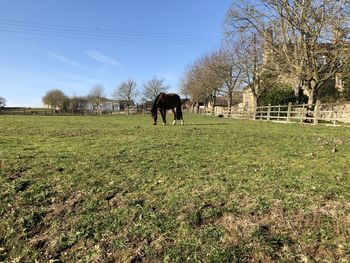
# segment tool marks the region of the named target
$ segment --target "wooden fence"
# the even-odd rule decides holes
[[[290,103],[287,105],[275,105],[259,106],[255,108],[241,107],[236,106],[231,108],[215,108],[206,111],[206,114],[227,117],[246,119],[261,120],[281,122],[292,122],[311,123],[315,124],[320,123],[327,123],[335,125],[338,123],[343,123],[350,122],[350,112],[345,111],[346,107],[350,108],[350,104],[323,103],[318,102],[312,105],[304,104],[294,104]]]
[[[105,111],[99,112],[90,110],[68,111],[59,111],[50,109],[38,108],[24,108],[20,107],[16,108],[9,108],[3,107],[1,108],[0,109],[0,115],[27,115],[50,116],[66,116],[89,115],[115,115],[142,114],[147,113],[147,111],[142,109],[130,108],[129,111],[124,110],[118,111]]]

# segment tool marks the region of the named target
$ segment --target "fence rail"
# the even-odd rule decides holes
[[[136,109],[132,108],[128,110],[112,111],[103,111],[99,112],[90,110],[66,111],[59,111],[50,109],[38,108],[10,108],[2,107],[4,108],[0,108],[0,115],[27,115],[50,116],[67,116],[90,115],[120,115],[137,114],[141,114],[148,113],[147,110],[140,109]]]
[[[319,123],[329,123],[334,125],[338,123],[350,123],[350,104],[328,103],[321,104],[319,101],[315,104],[310,105],[306,104],[294,104],[290,103],[287,105],[274,105],[260,106],[253,108],[236,106],[229,108],[218,107],[206,110],[206,114],[227,117],[245,119],[263,120],[281,122],[304,122],[316,124]]]
[[[241,119],[247,119],[271,121],[282,122],[306,122],[315,124],[320,123],[329,123],[335,125],[338,123],[350,123],[350,103],[318,103],[310,105],[306,104],[301,104],[275,105],[259,106],[254,108],[233,106],[232,108],[217,107],[210,109],[202,109],[199,113]],[[2,107],[0,110],[0,115],[28,115],[51,116],[66,116],[89,115],[117,115],[140,114],[145,114],[149,113],[149,110],[130,108],[129,111],[106,111],[98,112],[89,110],[64,112],[40,108],[10,108]]]

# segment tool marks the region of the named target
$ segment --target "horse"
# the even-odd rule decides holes
[[[159,110],[161,114],[163,122],[163,125],[166,125],[166,111],[171,109],[172,110],[174,114],[174,118],[173,125],[177,124],[176,123],[176,120],[181,120],[181,124],[183,125],[184,124],[183,120],[183,116],[181,106],[181,100],[178,94],[172,93],[167,94],[165,93],[161,93],[156,96],[156,97],[153,102],[151,110],[151,114],[153,118],[153,124],[156,125],[157,123],[157,112],[159,108]]]

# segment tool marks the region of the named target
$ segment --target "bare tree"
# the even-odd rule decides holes
[[[63,110],[64,105],[67,100],[67,96],[60,90],[58,89],[54,89],[49,91],[48,91],[44,97],[43,96],[42,100],[44,104],[49,106],[51,109],[55,109],[58,108],[61,110]]]
[[[144,84],[144,89],[142,94],[143,98],[143,100],[148,101],[150,101],[154,99],[158,94],[162,92],[167,92],[165,91],[169,90],[170,86],[164,83],[164,79],[160,79],[154,78]]]
[[[345,0],[334,1],[330,0],[307,0],[303,1],[295,0],[286,1],[282,0],[262,0],[253,2],[241,0],[234,3],[227,16],[229,34],[237,35],[240,31],[251,35],[255,35],[263,40],[262,50],[264,55],[264,67],[294,79],[295,90],[302,89],[309,99],[310,106],[315,102],[319,88],[328,80],[335,77],[349,58],[349,46],[346,40],[349,21],[348,11],[350,6],[349,1]]]
[[[100,84],[96,84],[90,91],[88,95],[87,94],[87,99],[92,105],[94,110],[101,114],[102,112],[101,107],[103,103],[106,99],[105,100],[104,90],[103,86]]]
[[[181,84],[181,93],[189,96],[194,103],[193,108],[194,111],[198,112],[198,107],[200,102],[204,103],[205,108],[209,100],[215,100],[216,95],[219,89],[222,85],[222,80],[220,80],[213,70],[210,70],[209,61],[208,56],[203,56],[195,61],[189,68],[186,72]]]
[[[6,106],[6,99],[4,97],[0,97],[0,107],[2,107]]]
[[[136,81],[130,79],[126,81],[124,81],[114,90],[113,95],[114,98],[121,100],[125,102],[127,106],[127,114],[129,114],[129,108],[130,106],[136,98],[138,93],[137,89],[137,85]]]
[[[191,98],[198,101],[201,100],[206,103],[211,99],[214,104],[217,95],[221,94],[227,97],[228,105],[230,109],[233,103],[234,92],[240,88],[241,81],[241,77],[243,70],[240,64],[236,53],[232,46],[226,46],[218,50],[209,53],[196,61],[188,71],[182,84],[182,93],[189,94]]]
[[[225,95],[228,99],[228,106],[230,110],[233,103],[234,92],[239,89],[240,79],[243,70],[238,62],[238,58],[236,54],[235,49],[231,47],[225,47],[213,52],[206,57],[208,68],[212,73],[210,74],[216,76],[216,77],[222,85],[218,90]]]
[[[74,96],[70,98],[69,103],[69,107],[71,111],[76,112],[81,111],[85,109],[87,103],[87,99],[84,97],[76,96]]]
[[[241,69],[240,79],[241,83],[240,84],[246,86],[244,87],[250,90],[253,97],[253,105],[249,105],[253,107],[253,108],[257,106],[257,101],[260,96],[265,90],[266,87],[260,85],[261,81],[260,77],[262,72],[267,69],[264,69],[263,55],[261,51],[262,49],[262,44],[261,39],[255,34],[246,34],[243,32],[239,32],[236,36],[237,40],[234,51],[236,55],[238,67]]]

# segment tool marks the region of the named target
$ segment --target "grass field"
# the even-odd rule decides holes
[[[283,262],[350,261],[350,129],[345,127],[332,127],[233,120],[206,116],[185,115],[185,126],[151,126],[150,116],[72,117],[0,116],[0,261],[31,262],[36,259],[40,262],[169,262]]]

